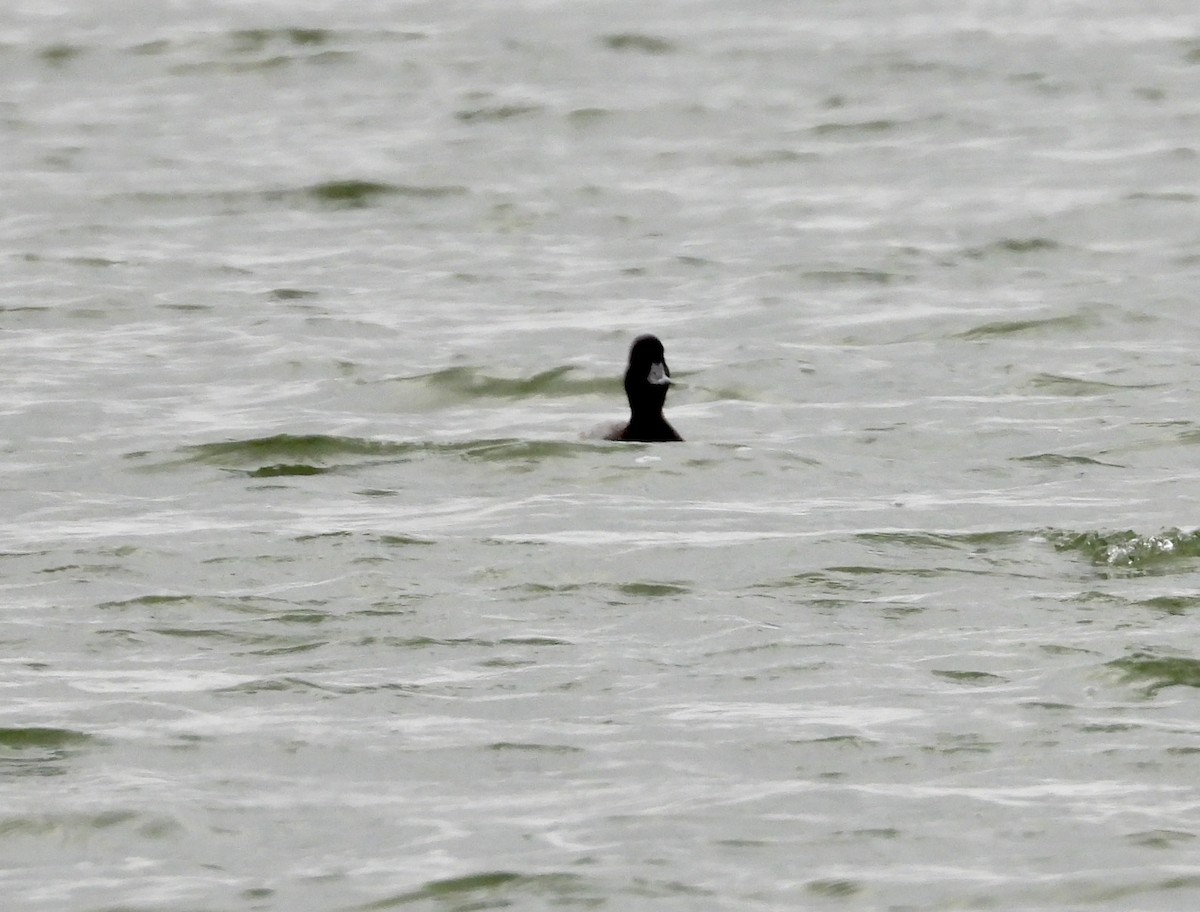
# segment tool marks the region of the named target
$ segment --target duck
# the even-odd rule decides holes
[[[636,442],[671,442],[684,440],[663,417],[663,408],[669,387],[672,383],[662,342],[651,333],[636,337],[632,344],[624,377],[624,386],[630,409],[630,420],[611,425],[603,435],[605,440]]]

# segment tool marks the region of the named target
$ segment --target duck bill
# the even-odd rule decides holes
[[[668,385],[672,383],[665,362],[656,362],[651,365],[649,373],[647,377],[647,382],[652,385]]]

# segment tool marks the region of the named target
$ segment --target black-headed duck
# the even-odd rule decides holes
[[[645,442],[681,441],[682,439],[666,420],[662,411],[671,381],[663,345],[657,337],[647,334],[636,338],[631,347],[628,366],[624,376],[624,386],[630,408],[630,419],[626,422],[615,424],[603,435],[605,439],[618,441]]]

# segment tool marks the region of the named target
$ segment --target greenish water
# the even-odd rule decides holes
[[[0,13],[0,240],[0,689],[0,891],[12,909],[83,912],[555,909],[1192,909],[1200,896],[1196,606],[1200,604],[1195,289],[1200,26],[1187,3],[961,7],[923,0],[894,4],[532,4],[312,3],[12,5]],[[585,435],[625,411],[620,378],[630,340],[646,330],[663,338],[675,380],[666,412],[686,444],[610,444]]]

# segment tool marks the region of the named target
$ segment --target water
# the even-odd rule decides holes
[[[1195,297],[1200,20],[1189,3],[708,3],[176,3],[159,5],[10,3],[0,14],[0,515],[0,891],[12,910],[755,909],[1193,909],[1200,898],[1196,603],[1200,598]],[[666,414],[689,442],[676,446],[609,445],[580,434],[624,412],[619,379],[630,340],[644,330],[661,335],[677,379]]]

